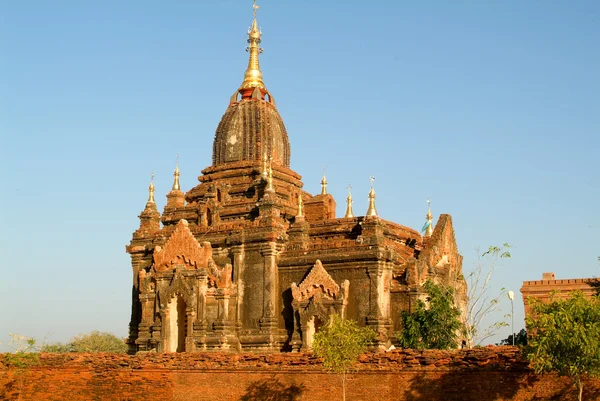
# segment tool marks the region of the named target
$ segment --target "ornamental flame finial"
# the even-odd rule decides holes
[[[427,199],[428,207],[428,211],[426,217],[426,221],[422,229],[422,232],[424,232],[424,237],[429,237],[432,235],[433,231],[433,217],[431,212],[430,203],[431,203],[429,198]]]
[[[371,175],[370,180],[371,184],[371,188],[369,194],[369,206],[366,215],[367,216],[377,217],[378,215],[376,210],[375,201],[376,196],[374,188],[375,177]]]
[[[149,195],[147,203],[155,203],[154,195],[155,191],[154,180],[154,174],[152,171],[151,176],[151,180],[148,190],[149,188]]]
[[[353,218],[354,216],[352,208],[353,198],[352,200],[351,189],[352,189],[351,185],[348,185],[348,196],[346,200],[347,204],[346,212],[344,217],[347,218]]]
[[[273,185],[273,173],[272,164],[273,158],[271,157],[269,157],[268,173],[267,182],[267,186],[266,191],[269,192],[273,192],[275,191]]]
[[[302,194],[303,193],[299,192],[298,197],[298,209],[296,217],[304,217],[303,212],[303,203]]]
[[[248,31],[248,42],[249,46],[245,50],[249,52],[249,61],[242,85],[240,86],[240,90],[254,88],[266,89],[262,79],[262,73],[259,64],[259,54],[263,52],[263,50],[260,46],[262,33],[258,26],[256,18],[257,11],[259,7],[254,0],[253,8],[254,10],[254,17],[252,25]]]
[[[326,177],[326,167],[324,164],[323,169],[323,174],[321,182],[321,195],[326,195],[327,193],[327,185],[328,183]]]
[[[180,171],[178,165],[178,154],[176,157],[176,167],[173,174],[174,176],[174,181],[172,189],[174,191],[179,191],[180,189]]]

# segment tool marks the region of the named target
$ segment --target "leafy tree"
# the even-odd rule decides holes
[[[500,299],[506,295],[506,289],[502,288],[499,294],[492,297],[489,293],[489,289],[492,277],[498,262],[503,259],[507,259],[511,257],[509,250],[511,247],[507,242],[500,246],[490,246],[487,251],[479,254],[475,267],[466,277],[468,289],[467,311],[463,323],[468,346],[480,345],[483,341],[496,334],[499,329],[509,325],[506,321],[502,320],[493,323],[487,327],[482,328],[483,320],[492,313],[498,310]],[[505,315],[504,318],[508,318],[511,315]]]
[[[532,317],[526,319],[530,335],[528,345],[525,349],[525,353],[536,373],[555,372],[562,376],[569,376],[578,390],[578,400],[582,401],[583,387],[583,381],[588,377],[600,377],[600,299],[596,297],[586,298],[582,291],[573,292],[568,299],[556,299],[554,295],[549,303],[543,303],[532,298],[531,303],[533,312]]]
[[[423,285],[428,295],[427,304],[421,300],[417,301],[416,310],[411,313],[404,311],[402,315],[402,331],[398,337],[400,345],[405,348],[428,349],[448,349],[457,347],[457,335],[462,326],[460,319],[460,311],[456,308],[452,289],[438,285],[429,280]]]
[[[501,341],[498,345],[513,345],[513,336],[514,338],[514,345],[523,346],[527,345],[527,332],[525,329],[521,329],[518,333],[514,333],[510,335],[505,339],[501,340]]]
[[[323,364],[325,368],[335,373],[342,375],[343,398],[345,401],[346,389],[346,374],[350,372],[359,356],[366,351],[368,344],[375,339],[376,334],[372,329],[365,327],[358,327],[355,321],[344,319],[338,315],[332,315],[329,324],[315,334],[312,346],[313,353],[323,359]]]
[[[41,347],[41,352],[97,352],[120,353],[127,353],[127,346],[122,338],[120,338],[111,333],[106,332],[92,331],[91,333],[77,335],[68,343],[64,344],[59,342],[45,345]]]

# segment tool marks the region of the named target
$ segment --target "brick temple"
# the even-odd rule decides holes
[[[291,149],[287,132],[272,95],[264,84],[259,64],[261,35],[256,18],[256,5],[254,19],[248,34],[249,61],[242,84],[231,97],[214,136],[212,164],[201,172],[198,185],[186,192],[180,189],[178,166],[162,215],[157,209],[152,182],[148,201],[140,216],[141,223],[127,248],[133,267],[132,309],[129,330],[130,351],[184,352],[218,350],[262,352],[310,350],[313,335],[335,313],[370,327],[379,333],[375,346],[387,347],[395,343],[402,311],[410,309],[416,299],[425,297],[422,286],[427,278],[454,288],[458,305],[464,312],[466,301],[466,284],[462,275],[462,257],[458,251],[450,215],[442,214],[435,225],[429,209],[423,236],[419,231],[381,218],[377,213],[373,185],[369,194],[369,208],[365,215],[355,217],[350,193],[346,201],[346,214],[336,218],[336,200],[327,191],[327,179],[323,176],[321,193],[314,195],[304,191],[301,176],[290,168]]]

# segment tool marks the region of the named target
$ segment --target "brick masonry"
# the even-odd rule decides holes
[[[574,291],[582,291],[586,296],[590,297],[597,293],[598,279],[592,278],[555,279],[555,274],[551,272],[543,273],[541,280],[529,281],[524,281],[521,291],[525,308],[525,317],[531,317],[531,310],[530,299],[538,299],[544,302],[549,302],[552,296],[559,298],[566,298]]]
[[[56,400],[83,401],[96,400],[143,401],[256,400],[341,400],[341,381],[339,376],[325,372],[319,360],[308,353],[268,354],[192,353],[148,353],[133,356],[110,354],[41,354],[39,361],[35,366],[19,369],[7,368],[4,357],[0,355],[0,400]],[[475,349],[452,351],[434,351],[395,350],[390,352],[365,354],[357,365],[357,371],[347,378],[347,400],[451,401],[554,400],[576,400],[575,390],[567,378],[559,378],[553,375],[534,375],[514,347],[487,347]],[[600,380],[586,382],[584,389],[584,400],[600,400]]]

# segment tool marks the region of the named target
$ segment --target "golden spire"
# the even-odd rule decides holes
[[[268,185],[266,189],[267,192],[274,192],[273,183],[273,175],[272,162],[273,158],[271,157],[269,157],[268,176]]]
[[[430,203],[431,203],[429,198],[427,199],[428,207],[428,212],[426,216],[426,221],[422,229],[422,232],[425,232],[424,237],[429,237],[432,235],[433,231],[433,217],[431,212]]]
[[[376,193],[375,195],[374,185],[375,177],[371,175],[370,179],[371,183],[371,188],[369,194],[369,206],[367,211],[366,216],[371,216],[378,217],[375,205],[375,201]]]
[[[262,171],[261,175],[265,180],[268,179],[267,157],[267,155],[266,150],[263,154],[262,161]]]
[[[173,174],[174,176],[174,181],[172,189],[174,191],[179,191],[180,189],[180,180],[179,182],[180,175],[180,171],[178,165],[178,154],[176,157],[176,167]]]
[[[154,195],[155,191],[155,187],[153,182],[154,178],[154,174],[152,172],[151,174],[151,180],[148,190],[149,188],[149,195],[147,203],[155,203]]]
[[[258,24],[256,18],[256,14],[259,7],[254,0],[254,17],[252,25],[248,32],[248,41],[249,46],[245,50],[249,52],[249,60],[247,69],[245,73],[244,80],[239,90],[259,87],[257,88],[265,89],[259,64],[259,54],[263,52],[263,50],[260,46],[262,33],[258,27]]]
[[[346,212],[344,217],[347,218],[353,218],[354,216],[352,208],[352,204],[353,202],[351,192],[351,185],[349,185],[348,188],[348,196],[346,200],[347,204]]]
[[[298,197],[298,211],[296,217],[303,217],[303,205],[302,194],[303,193],[299,192]]]
[[[326,195],[327,193],[327,185],[328,183],[326,179],[326,168],[324,164],[323,170],[323,174],[321,182],[321,195]]]

